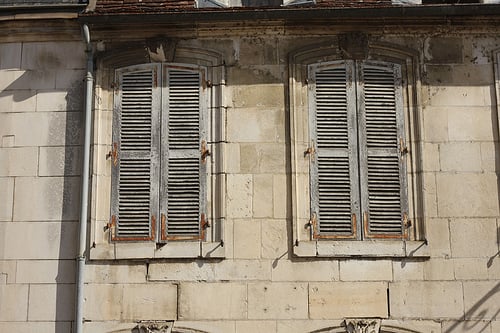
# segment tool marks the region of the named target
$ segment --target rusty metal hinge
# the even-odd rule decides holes
[[[204,163],[206,162],[206,158],[211,155],[210,151],[207,147],[206,141],[204,139],[201,144],[201,162]]]
[[[309,228],[310,238],[311,240],[315,239],[317,234],[316,230],[317,226],[317,217],[316,213],[313,213],[307,225]]]
[[[113,143],[112,150],[107,153],[106,155],[106,159],[112,158],[113,164],[116,167],[118,163],[118,145],[117,143]]]
[[[160,224],[161,222],[160,228],[161,236],[161,240],[166,240],[166,217],[164,213],[161,213],[161,219]]]
[[[312,157],[313,156],[315,152],[315,148],[312,146],[308,148],[304,153],[304,157],[308,156],[308,155]]]
[[[410,228],[412,226],[412,222],[411,221],[408,217],[408,215],[405,211],[405,213],[403,213],[403,224],[405,228]]]
[[[404,141],[402,137],[400,137],[400,154],[403,155],[407,154],[408,152],[408,147],[404,145]]]
[[[116,237],[116,219],[117,221],[116,215],[112,215],[111,217],[111,221],[106,225],[106,230],[110,230],[110,234],[111,240],[114,240]]]

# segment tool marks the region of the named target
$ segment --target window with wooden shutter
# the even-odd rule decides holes
[[[362,239],[369,238],[405,238],[405,221],[407,214],[407,202],[404,153],[404,135],[401,78],[401,70],[399,65],[381,62],[357,61],[343,60],[310,65],[308,82],[309,94],[309,118],[311,147],[307,150],[310,155],[311,217],[314,238]]]
[[[198,66],[170,64],[147,64],[116,70],[117,81],[113,127],[113,149],[110,155],[113,164],[112,171],[112,230],[111,237],[113,241],[142,241],[153,240],[159,242],[171,240],[202,240],[202,232],[206,222],[203,210],[206,203],[206,173],[205,160],[208,154],[206,133],[207,103],[204,85],[205,75],[204,70]]]

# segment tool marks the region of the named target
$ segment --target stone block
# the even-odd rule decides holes
[[[4,285],[0,285],[0,322],[11,321],[27,321],[28,299],[28,285],[22,284],[6,284]]]
[[[283,174],[284,175],[273,175],[273,218],[288,218],[290,214],[289,215],[288,206],[289,202],[287,188],[288,190],[288,181],[287,176]]]
[[[238,63],[237,65],[228,67],[227,72],[228,72],[227,76],[231,78],[231,82],[233,86],[256,85],[278,84],[284,82],[284,77],[283,75],[285,71],[282,66],[265,63],[253,64],[249,66]]]
[[[113,283],[146,283],[146,265],[142,264],[134,264],[130,263],[124,264],[96,264],[88,263],[85,267],[86,271],[85,276],[85,282],[88,283],[98,284]]]
[[[284,85],[280,83],[276,84],[260,84],[242,85],[233,87],[233,105],[237,108],[249,108],[253,107],[260,108],[284,108],[285,96],[284,89]]]
[[[34,222],[18,223],[4,222],[0,224],[0,235],[10,235],[4,238],[3,251],[0,247],[0,257],[7,259],[69,259],[73,260],[76,256],[77,227],[77,223],[43,222]]]
[[[2,43],[0,50],[0,69],[19,69],[21,66],[21,59],[22,43]]]
[[[422,262],[407,261],[404,260],[400,261],[392,261],[393,269],[394,281],[423,280],[424,272],[423,266],[424,266]]]
[[[65,147],[39,147],[39,161],[38,172],[39,176],[69,176],[80,175],[81,171],[81,147],[67,146]]]
[[[420,318],[422,317],[430,319],[447,318],[460,318],[463,314],[463,296],[461,283],[453,281],[407,281],[403,282],[395,282],[389,284],[389,297],[390,301],[391,317],[400,318]]]
[[[74,295],[75,286],[72,284],[45,284],[39,285],[31,283],[29,292],[28,321],[70,321],[74,319],[75,293]]]
[[[114,252],[115,259],[132,259],[153,258],[155,255],[155,244],[151,242],[142,242],[134,243],[122,242],[118,242],[114,244],[115,248],[115,254]]]
[[[272,218],[273,214],[273,175],[265,174],[259,175],[253,175],[253,218]]]
[[[102,321],[92,322],[88,321],[84,323],[83,328],[84,333],[108,333],[112,332],[113,333],[117,332],[122,333],[129,333],[134,332],[134,329],[139,325],[135,322],[131,322],[109,321]],[[71,333],[71,330],[67,331]]]
[[[56,89],[68,89],[74,92],[79,91],[82,97],[84,95],[84,85],[86,72],[85,70],[71,69],[58,69],[56,79]]]
[[[339,281],[339,265],[338,261],[329,259],[327,260],[303,261],[283,259],[285,260],[278,260],[273,262],[272,271],[272,281],[289,281],[291,282],[296,281],[300,282],[319,281]]]
[[[484,280],[488,279],[488,261],[486,258],[482,259],[478,258],[467,258],[463,259],[453,259],[455,278],[458,280]]]
[[[240,171],[240,148],[238,144],[231,144],[229,143],[225,145],[225,152],[224,159],[226,163],[226,171],[228,174],[239,173]]]
[[[448,219],[436,219],[427,219],[426,228],[426,237],[428,241],[431,257],[442,257],[446,258],[451,256],[450,238],[449,221]]]
[[[284,113],[282,109],[277,109],[273,108],[262,110],[262,107],[256,108],[233,109],[227,112],[227,138],[230,143],[239,142],[258,143],[262,142],[284,142]],[[242,124],[245,126],[238,126]]]
[[[247,289],[245,284],[237,283],[181,283],[180,286],[178,316],[178,320],[197,320],[246,319],[247,315]]]
[[[383,280],[390,281],[393,279],[392,272],[392,266],[391,261],[387,260],[348,260],[344,261],[340,261],[340,281],[378,281]]]
[[[465,320],[496,320],[500,319],[500,313],[499,309],[500,299],[500,281],[496,280],[490,281],[472,281],[463,283],[465,311]]]
[[[20,90],[24,90],[53,89],[55,88],[56,71],[32,70],[0,70],[0,91]]]
[[[0,165],[2,165],[2,168],[0,168],[0,177],[11,176],[37,176],[38,158],[38,149],[35,147],[23,147],[21,148],[0,148]]]
[[[423,171],[428,172],[433,172],[441,170],[440,163],[440,154],[439,149],[440,145],[432,143],[423,143],[422,158]]]
[[[448,109],[445,107],[438,107],[426,106],[423,110],[423,117],[424,139],[425,142],[444,142],[448,141]]]
[[[34,112],[36,108],[36,91],[32,90],[11,90],[9,91],[5,91],[0,93],[0,113],[5,112]]]
[[[481,164],[482,170],[488,172],[492,172],[496,170],[500,170],[500,157],[497,156],[499,149],[498,144],[493,142],[480,142],[481,148]]]
[[[345,331],[345,328],[341,328],[343,320],[281,320],[277,322],[277,333],[293,333],[316,332],[321,332],[328,328],[334,329],[332,332],[336,332],[335,328],[341,332]]]
[[[429,102],[431,106],[452,107],[450,106],[457,107],[483,107],[491,104],[491,97],[488,85],[484,86],[455,85],[453,86],[429,86]],[[456,116],[454,111],[453,115],[449,115],[449,132],[451,135],[450,120]]]
[[[174,322],[174,333],[177,329],[182,333],[184,328],[187,332],[191,331],[198,332],[203,332],[226,333],[237,333],[235,330],[235,322],[228,320],[218,320],[204,321],[200,320],[194,321],[188,321],[178,320]]]
[[[497,227],[495,219],[457,219],[450,222],[451,244],[451,253],[454,258],[468,258],[472,257],[483,258],[489,258],[498,252],[497,235]]]
[[[221,281],[238,281],[261,280],[270,280],[271,276],[271,264],[269,261],[255,260],[226,260],[219,262],[208,262],[201,260],[196,262],[184,263],[171,263],[167,264],[161,263],[152,263],[149,267],[149,281],[206,281],[210,282]]]
[[[0,322],[0,332],[30,332],[43,333],[66,332],[71,332],[71,322]]]
[[[265,143],[256,145],[250,144],[244,144],[240,145],[240,154],[241,172],[250,173],[271,173],[282,172],[285,170],[286,156],[285,145]]]
[[[233,240],[234,254],[234,258],[245,259],[255,259],[260,258],[261,250],[260,243],[261,245],[261,222],[247,219],[242,220],[234,220],[234,235]]]
[[[454,272],[454,268],[453,261],[449,259],[435,259],[431,258],[430,260],[423,263],[424,267],[424,280],[440,280],[442,281],[447,280],[455,280]]]
[[[392,328],[402,328],[402,331],[408,330],[408,331],[432,333],[438,333],[442,332],[441,329],[441,324],[439,321],[422,319],[412,320],[408,319],[396,320],[387,319],[382,322],[383,327]]]
[[[306,283],[288,283],[282,282],[264,283],[250,283],[248,286],[248,319],[307,319],[308,315],[308,291]]]
[[[53,220],[58,221],[78,220],[79,212],[80,178],[46,177],[37,178],[31,177],[16,178],[14,199],[16,203],[14,207],[14,220],[19,221],[49,221]]]
[[[5,115],[4,121],[0,122],[0,136],[9,135],[15,136],[15,144],[17,147],[28,146],[34,147],[41,146],[55,146],[76,145],[80,144],[81,132],[81,116],[80,112],[36,112],[34,113],[10,113]]]
[[[491,322],[489,321],[459,320],[461,321],[444,321],[442,324],[442,332],[463,333],[495,333],[491,331]]]
[[[491,107],[486,107],[457,107],[450,115],[448,121],[448,125],[449,141],[495,141],[495,136],[494,123],[491,119]],[[490,105],[489,100],[487,103],[481,105]]]
[[[423,190],[425,213],[425,217],[435,217],[438,215],[437,208],[438,207],[437,202],[436,174],[434,173],[427,172],[423,174]]]
[[[267,220],[262,222],[261,227],[262,237],[261,235],[262,243],[261,254],[262,258],[272,259],[276,259],[284,257],[288,252],[288,240],[289,242],[287,224],[286,220]]]
[[[443,143],[439,145],[439,154],[441,170],[444,171],[481,171],[481,160],[480,143],[459,142],[461,143]]]
[[[250,321],[239,321],[235,322],[235,332],[242,333],[253,333],[258,332],[275,333],[277,329],[277,323],[275,320],[263,321],[252,320]]]
[[[83,106],[82,95],[83,97],[83,90],[77,94],[74,92],[69,92],[66,90],[46,90],[42,91],[38,91],[37,96],[36,107],[36,111],[41,112],[73,111],[81,110]]]
[[[16,270],[17,262],[13,260],[0,260],[0,284],[11,284],[16,282]]]
[[[123,306],[122,319],[135,321],[144,320],[173,320],[177,319],[177,286],[173,284],[157,283],[148,283],[146,284],[128,284],[124,285],[123,294]]]
[[[462,38],[456,37],[432,37],[425,41],[424,49],[426,60],[431,63],[443,64],[458,63],[462,63],[463,59],[463,55],[464,47],[463,43]]]
[[[64,284],[75,283],[76,279],[76,265],[74,260],[19,260],[17,266],[16,283],[21,283],[56,284],[54,283]]]
[[[273,38],[263,38],[245,37],[238,40],[238,43],[233,46],[237,50],[238,54],[237,59],[243,64],[247,65],[264,64],[276,64],[278,58],[279,48],[277,44],[279,42]]]
[[[498,179],[497,175],[493,173],[443,173],[437,175],[436,179],[437,183],[438,203],[438,209],[440,217],[468,217],[481,216],[483,217],[499,215],[499,196],[497,183]]]
[[[251,217],[252,213],[252,196],[253,192],[252,175],[229,175],[227,177],[227,214],[228,218],[232,218]]]
[[[0,200],[0,221],[12,221],[13,208],[14,186],[14,178],[0,178],[0,197],[2,197],[2,200]]]
[[[85,297],[84,308],[85,320],[98,321],[121,320],[121,313],[123,309],[123,292],[124,284],[87,284],[84,289]]]
[[[329,283],[324,282],[320,283],[309,283],[309,319],[341,319],[347,317],[373,317],[388,318],[387,289],[387,283],[381,282],[337,282]]]
[[[22,61],[21,65],[23,69],[35,69],[52,70],[61,68],[72,69],[84,69],[86,64],[85,53],[85,44],[82,42],[33,42],[31,43],[24,43],[22,51]]]

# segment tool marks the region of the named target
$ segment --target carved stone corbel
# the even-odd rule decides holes
[[[357,318],[355,319],[345,319],[344,323],[347,333],[380,333],[381,320],[374,318]]]

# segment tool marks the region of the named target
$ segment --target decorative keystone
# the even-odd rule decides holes
[[[374,318],[368,318],[366,319],[345,319],[344,323],[347,333],[380,333],[381,320]]]

